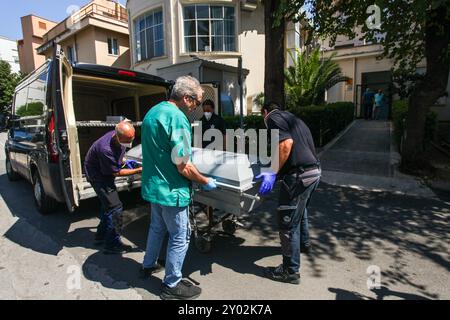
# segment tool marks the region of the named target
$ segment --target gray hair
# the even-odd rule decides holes
[[[198,98],[198,96],[203,94],[203,90],[201,86],[199,81],[193,77],[189,76],[182,76],[177,79],[171,93],[171,100],[178,101],[182,100],[185,95],[192,96],[195,98]]]

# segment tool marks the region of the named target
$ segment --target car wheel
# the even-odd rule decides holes
[[[16,181],[21,179],[19,178],[21,178],[19,174],[15,172],[11,164],[9,157],[6,157],[6,163],[5,163],[7,175],[9,180],[12,181]]]
[[[39,212],[42,214],[48,214],[53,212],[56,208],[56,201],[45,194],[40,176],[36,171],[33,176],[33,192],[35,203]]]

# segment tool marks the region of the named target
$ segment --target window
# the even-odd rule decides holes
[[[184,28],[185,52],[212,51],[221,51],[225,52],[236,51],[235,9],[234,7],[197,4],[198,5],[188,5],[184,7]]]
[[[135,33],[135,41],[136,45],[135,52],[135,57],[137,62],[164,55],[164,37],[163,18],[162,9],[147,13],[134,21]]]
[[[117,56],[119,55],[118,40],[114,38],[108,38],[108,53],[109,55],[113,55]]]
[[[46,102],[47,82],[47,78],[48,74],[47,71],[39,75],[39,77],[28,86],[28,92],[26,114],[28,116],[39,116],[44,115],[45,108]]]
[[[47,26],[46,23],[42,22],[39,22],[39,28],[45,30],[47,30]]]
[[[68,60],[72,63],[76,62],[76,57],[74,47],[70,46],[68,46],[67,49],[67,56]]]
[[[15,127],[15,138],[24,139],[36,142],[38,141],[42,141],[45,127],[45,117],[47,109],[46,104],[47,85],[48,77],[48,70],[42,73],[31,83],[26,87],[17,92],[15,98],[15,115],[22,117],[20,121]]]

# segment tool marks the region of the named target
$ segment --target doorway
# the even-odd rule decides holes
[[[386,120],[391,119],[392,111],[392,97],[393,93],[392,80],[392,75],[391,71],[382,71],[380,72],[376,72],[362,73],[362,84],[358,85],[357,92],[358,97],[357,98],[360,107],[359,110],[359,117],[364,117],[364,111],[362,105],[362,99],[363,95],[367,88],[370,88],[375,94],[379,90],[383,90],[386,98],[385,103],[385,107],[382,111],[380,117],[381,120]]]

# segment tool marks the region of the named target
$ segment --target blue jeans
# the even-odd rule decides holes
[[[164,284],[171,288],[175,287],[182,280],[182,269],[185,257],[189,246],[191,234],[191,230],[189,218],[189,207],[169,207],[153,203],[151,205],[151,221],[148,238],[146,252],[143,264],[143,268],[150,268],[156,266],[164,239],[167,232],[169,233],[169,238],[167,250],[166,259]]]
[[[312,195],[320,181],[320,177],[316,181],[307,187],[304,186],[300,178],[295,175],[287,175],[282,179],[279,201],[278,214],[279,234],[281,243],[283,258],[283,266],[290,273],[297,273],[300,269],[300,249],[301,245],[309,245],[309,236],[308,213],[307,209]]]
[[[120,237],[122,226],[122,217],[123,207],[120,201],[116,187],[114,183],[106,182],[90,182],[99,199],[101,204],[100,217],[100,223],[97,228],[97,238],[105,238],[105,247],[114,247],[122,244]]]

